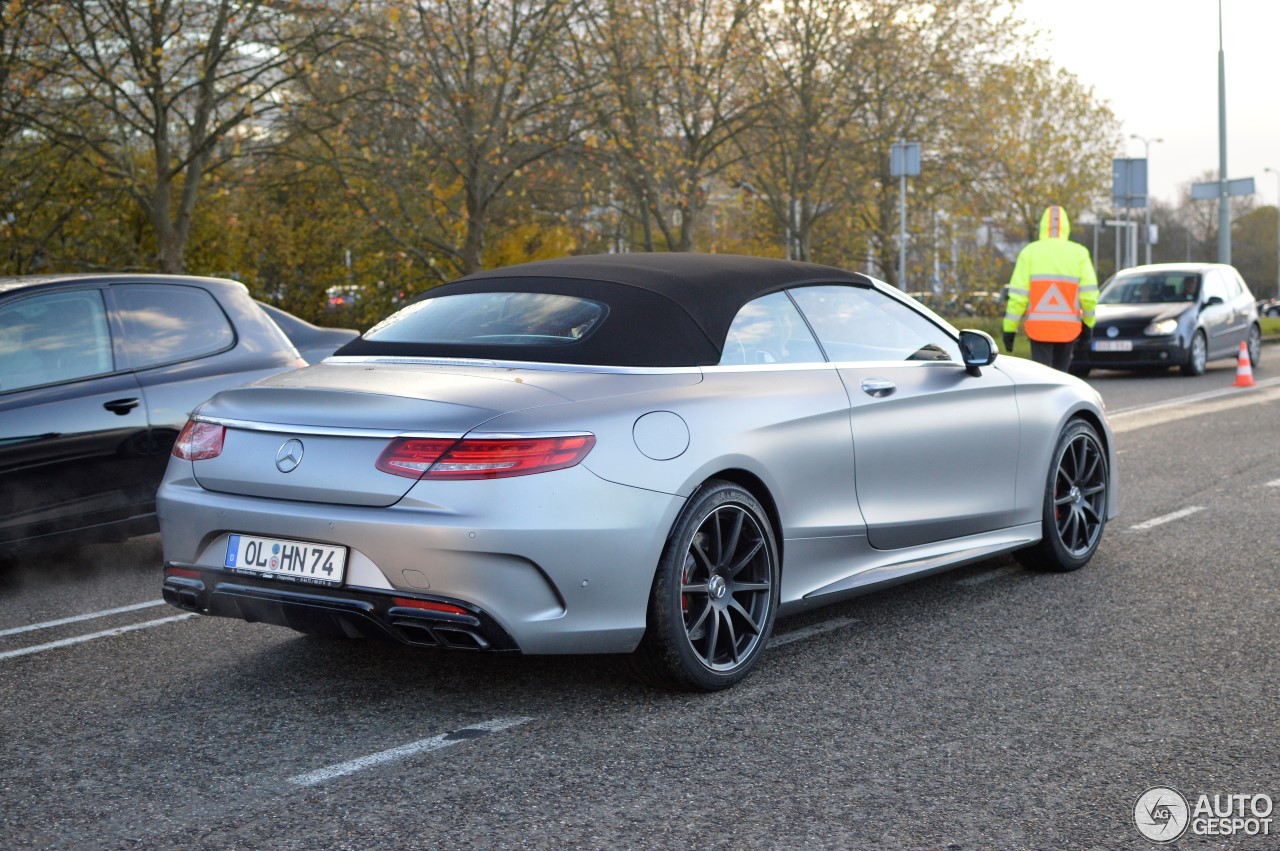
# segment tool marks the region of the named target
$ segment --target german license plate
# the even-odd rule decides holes
[[[236,572],[309,584],[332,586],[340,585],[344,577],[347,553],[345,547],[290,540],[234,534],[229,536],[224,566]]]
[[[1093,340],[1093,350],[1099,352],[1128,352],[1133,350],[1133,342],[1129,340]]]

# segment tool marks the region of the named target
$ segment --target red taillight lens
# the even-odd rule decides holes
[[[179,458],[192,461],[212,459],[218,456],[222,451],[225,433],[225,426],[189,420],[182,430],[174,446],[172,454]]]
[[[454,441],[446,439],[398,438],[391,442],[378,459],[376,466],[381,471],[412,478],[459,480],[471,480],[518,476],[564,469],[574,466],[584,459],[596,442],[593,435],[514,438],[477,438]]]
[[[421,438],[397,438],[392,441],[381,454],[376,463],[376,468],[384,472],[415,479],[421,478],[423,474],[445,451],[457,441],[453,439]]]
[[[433,479],[484,479],[525,475],[569,468],[579,463],[589,452],[596,442],[592,435],[526,438],[488,438],[464,439],[453,446],[431,467],[424,478]]]

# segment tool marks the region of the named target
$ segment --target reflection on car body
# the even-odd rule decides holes
[[[1098,394],[1079,380],[1020,359],[999,359],[989,335],[957,330],[895,289],[861,275],[804,263],[725,256],[660,254],[567,258],[480,273],[432,290],[320,364],[218,394],[198,409],[178,440],[159,495],[165,560],[164,599],[188,610],[336,636],[375,636],[418,646],[532,653],[629,653],[633,671],[663,686],[707,690],[728,687],[751,671],[778,616],[1006,551],[1041,569],[1073,570],[1090,560],[1115,509],[1114,450]]]

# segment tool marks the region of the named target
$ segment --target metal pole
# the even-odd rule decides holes
[[[1219,208],[1218,263],[1231,264],[1231,243],[1230,220],[1228,197],[1228,181],[1226,135],[1226,116],[1225,57],[1223,43],[1222,2],[1219,0],[1219,41],[1218,64],[1219,104],[1219,183]]]
[[[900,240],[899,263],[899,275],[898,286],[905,291],[906,287],[905,274],[906,252],[906,207],[905,198],[907,181],[905,173],[900,176]],[[904,161],[906,156],[904,152]]]
[[[1125,196],[1126,207],[1123,209],[1121,218],[1123,231],[1123,247],[1120,252],[1121,264],[1118,268],[1128,268],[1132,265],[1130,251],[1130,235],[1128,215],[1129,210],[1127,204],[1129,203],[1128,196]],[[1120,231],[1117,231],[1117,237],[1120,238]]]
[[[1149,265],[1152,261],[1151,244],[1150,240],[1151,214],[1150,167],[1150,147],[1152,143],[1159,143],[1164,142],[1162,138],[1149,139],[1137,134],[1131,134],[1130,138],[1141,141],[1144,145],[1144,160],[1147,164],[1147,188],[1145,222],[1146,234],[1142,237],[1145,244],[1145,263]]]
[[[1277,290],[1276,297],[1280,299],[1280,172],[1267,166],[1264,171],[1276,174],[1277,178],[1277,188],[1278,192],[1276,209],[1277,211]]]

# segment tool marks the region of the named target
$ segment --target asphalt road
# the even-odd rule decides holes
[[[292,848],[565,847],[954,849],[1147,848],[1132,822],[1135,800],[1150,786],[1169,785],[1188,795],[1266,794],[1280,800],[1280,533],[1280,369],[1280,352],[1270,347],[1253,391],[1231,391],[1234,367],[1219,366],[1200,379],[1093,376],[1115,417],[1123,506],[1092,563],[1073,575],[1037,575],[1000,558],[781,621],[759,669],[738,688],[710,696],[658,693],[630,681],[613,658],[520,658],[412,651],[388,645],[305,638],[283,629],[191,616],[159,604],[158,539],[85,549],[62,563],[26,563],[0,574],[0,846],[7,848]],[[1277,848],[1277,837],[1187,837],[1174,847]],[[46,622],[128,606],[142,607],[49,627]],[[1199,399],[1161,408],[1160,403],[1190,394]]]

